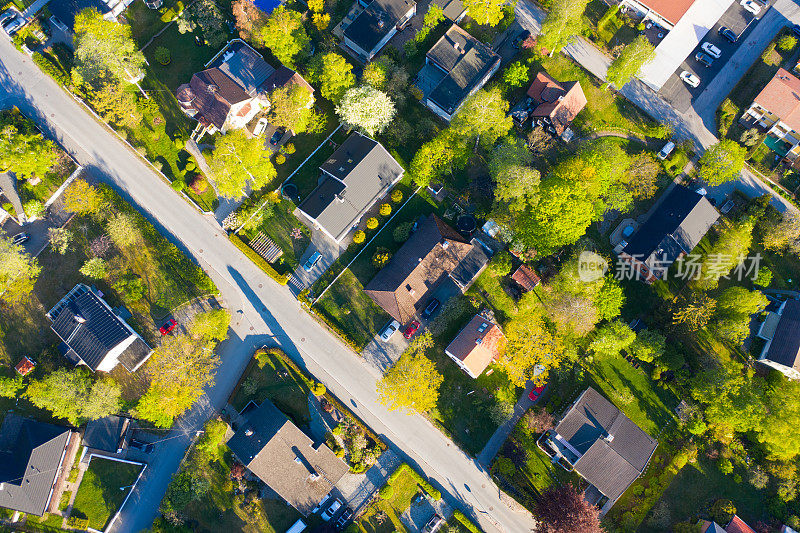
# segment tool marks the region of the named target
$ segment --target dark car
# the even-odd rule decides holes
[[[800,25],[796,24],[792,26],[791,30],[794,34],[795,36],[800,37]]]
[[[169,319],[158,329],[162,336],[167,334],[174,330],[177,325],[177,321],[174,319]]]
[[[427,319],[437,310],[440,305],[440,303],[435,297],[429,301],[427,305],[421,314],[423,319]]]
[[[22,232],[14,236],[12,239],[13,244],[22,244],[28,241],[30,236],[26,233]]]
[[[421,325],[419,321],[412,321],[404,330],[403,335],[407,340],[413,337],[419,329]]]
[[[270,139],[270,143],[272,146],[276,146],[284,136],[286,130],[283,128],[277,128],[273,134]]]
[[[526,30],[519,34],[515,40],[514,41],[512,45],[515,49],[519,49],[522,45],[530,36],[530,31]]]
[[[732,43],[737,43],[739,36],[729,28],[724,26],[719,28],[718,33],[726,39]]]
[[[129,443],[131,447],[139,450],[145,453],[151,453],[154,448],[154,444],[150,443],[146,443],[142,441],[135,439],[131,439]]]
[[[695,57],[695,59],[706,67],[710,67],[713,63],[713,58],[709,54],[702,52],[698,52]]]
[[[339,518],[336,523],[338,528],[343,529],[344,527],[353,516],[353,512],[350,508],[346,508],[342,515]]]

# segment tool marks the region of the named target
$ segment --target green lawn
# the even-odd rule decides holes
[[[157,37],[153,41],[144,51],[151,69],[159,80],[164,83],[169,90],[173,92],[183,83],[188,83],[194,73],[204,70],[206,64],[219,50],[206,45],[196,45],[194,32],[180,33],[176,24],[172,24],[166,31]],[[155,50],[159,47],[164,47],[170,50],[172,61],[167,65],[162,65],[154,58]]]
[[[153,10],[149,8],[142,2],[135,2],[126,10],[126,17],[130,23],[134,39],[140,47],[145,45],[151,38],[163,28],[167,24],[160,20],[161,14],[159,10]],[[176,0],[167,0],[162,4],[165,9],[174,6]]]
[[[77,491],[72,511],[72,516],[84,517],[89,519],[89,527],[100,530],[104,529],[108,521],[119,508],[135,482],[143,466],[129,464],[97,457],[93,457]]]
[[[508,294],[504,289],[510,282],[508,277],[498,278],[486,269],[477,279],[469,290],[469,295],[474,295],[482,299],[490,306],[501,323],[511,318],[516,312],[516,302]]]
[[[369,533],[389,533],[395,531],[407,531],[398,517],[411,506],[412,501],[421,491],[410,467],[402,466],[398,468],[403,469],[391,483],[391,494],[385,497],[379,496],[373,501],[362,515],[359,520],[349,527],[347,531]]]

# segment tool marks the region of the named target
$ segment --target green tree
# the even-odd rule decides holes
[[[698,374],[691,382],[690,392],[692,397],[703,405],[705,419],[714,436],[728,443],[737,432],[743,434],[758,428],[764,411],[762,400],[762,385],[748,372],[743,372],[741,366],[731,362]]]
[[[59,369],[38,380],[34,380],[28,385],[25,395],[35,406],[51,411],[55,417],[65,419],[74,425],[78,425],[87,420],[94,420],[118,412],[121,406],[121,389],[116,383],[109,379],[100,379],[93,383],[90,374],[83,369]]]
[[[270,103],[269,120],[275,127],[289,129],[298,134],[306,132],[314,111],[310,107],[313,102],[313,95],[304,87],[296,83],[292,83],[276,89],[269,96]]]
[[[229,312],[224,309],[220,309],[199,313],[194,317],[190,326],[190,330],[193,335],[199,338],[207,340],[224,341],[228,336],[228,330],[231,319]]]
[[[636,198],[645,199],[651,198],[655,194],[658,189],[657,182],[658,175],[662,171],[662,167],[652,154],[647,152],[642,152],[632,158],[630,164],[623,177],[625,185],[629,192]]]
[[[86,261],[80,269],[80,273],[87,278],[96,279],[104,279],[108,274],[108,266],[106,261],[99,257],[95,257]]]
[[[435,407],[438,401],[439,393],[439,388],[443,381],[443,377],[436,369],[436,365],[425,355],[424,340],[413,344],[385,374],[378,384],[379,401],[390,410],[415,410],[421,413],[426,412]],[[431,336],[429,331],[420,337]]]
[[[521,61],[518,61],[511,64],[505,71],[503,75],[503,81],[510,87],[514,88],[523,86],[527,84],[529,80],[529,68],[527,64]]]
[[[106,225],[106,229],[109,235],[116,246],[120,248],[136,245],[142,241],[142,235],[134,219],[130,216],[124,213],[118,213],[113,218],[109,219]]]
[[[1,124],[0,129],[0,172],[13,172],[19,180],[35,176],[42,178],[57,161],[57,154],[54,143],[35,131],[29,131],[12,124]]]
[[[655,49],[646,35],[638,35],[630,44],[625,47],[617,58],[609,66],[606,78],[606,87],[613,85],[618,88],[621,88],[636,75],[643,66],[651,61],[655,58]]]
[[[22,377],[16,374],[15,376],[11,377],[0,376],[0,398],[7,398],[14,399],[18,397],[25,387]]]
[[[504,18],[504,8],[507,3],[503,0],[464,0],[463,4],[466,9],[469,16],[477,23],[483,25],[495,26]]]
[[[33,257],[25,251],[21,245],[14,244],[11,239],[4,235],[0,235],[0,300],[10,303],[14,303],[27,296],[33,291],[33,286],[41,271],[37,258]]]
[[[352,71],[352,65],[343,57],[336,53],[330,52],[322,55],[315,55],[309,63],[309,79],[316,85],[320,87],[320,93],[322,97],[334,103],[338,103],[346,91],[355,85],[355,77]]]
[[[80,215],[99,213],[107,207],[107,202],[104,196],[99,190],[82,179],[76,179],[63,193],[64,206],[67,210]]]
[[[595,337],[589,345],[589,349],[598,356],[603,357],[607,357],[619,355],[621,351],[629,347],[636,340],[636,335],[627,324],[619,320],[614,320],[600,327],[597,331]]]
[[[716,287],[720,278],[729,274],[732,269],[738,265],[742,265],[752,244],[755,219],[751,217],[747,217],[741,220],[734,222],[720,232],[718,239],[711,246],[703,261],[700,276],[696,283],[700,288],[709,289]]]
[[[666,344],[666,338],[662,334],[655,330],[643,329],[636,334],[636,338],[627,350],[631,355],[644,362],[652,362],[662,356],[665,350]]]
[[[256,138],[248,138],[243,130],[236,130],[226,134],[217,140],[215,147],[207,159],[213,175],[209,177],[220,195],[227,198],[239,198],[245,194],[245,188],[249,185],[252,189],[257,190],[267,186],[278,174],[269,158],[268,151],[264,150],[263,140]]]
[[[496,186],[494,192],[495,200],[502,206],[501,210],[509,210],[516,213],[521,213],[537,204],[539,196],[540,172],[528,165],[532,162],[532,154],[521,140],[517,138],[507,138],[493,150],[489,163],[490,174],[495,181]]]
[[[367,84],[377,89],[382,91],[386,89],[392,71],[397,67],[392,59],[385,55],[377,58],[366,65],[362,72],[362,79],[363,83]],[[430,5],[435,7],[435,4]]]
[[[794,210],[787,210],[783,213],[770,213],[765,220],[759,224],[761,243],[767,250],[781,251],[800,238],[800,213]]]
[[[507,341],[505,350],[498,362],[499,366],[505,371],[512,382],[519,386],[524,386],[528,380],[533,379],[535,372],[540,372],[534,377],[539,383],[544,383],[550,371],[556,370],[560,365],[564,357],[564,347],[559,338],[555,336],[548,330],[541,314],[535,309],[528,308],[520,311],[506,326],[505,331]]]
[[[445,19],[444,11],[440,6],[432,2],[429,4],[428,9],[424,16],[423,21],[423,27],[430,30],[436,26]]]
[[[308,47],[310,40],[302,24],[302,14],[298,12],[281,5],[273,11],[259,32],[257,37],[264,45],[268,47],[280,62],[287,65],[294,65],[295,59]]]
[[[682,300],[676,307],[673,312],[673,322],[677,324],[686,324],[689,329],[694,330],[702,329],[706,325],[713,315],[716,308],[716,301],[704,294],[694,294],[690,298]]]
[[[197,0],[192,2],[182,11],[177,20],[176,24],[180,33],[193,32],[199,30],[207,44],[212,48],[217,48],[224,44],[228,38],[228,31],[226,18],[220,9],[215,0]]]
[[[387,94],[368,85],[352,88],[346,91],[336,109],[337,114],[345,125],[361,129],[369,136],[382,132],[389,124],[395,116],[396,110],[394,103]]]
[[[621,282],[610,274],[605,276],[594,299],[594,303],[597,309],[599,320],[610,320],[620,315],[622,307],[625,304],[626,298]]]
[[[750,320],[752,315],[765,309],[770,301],[759,291],[750,291],[739,286],[729,288],[722,292],[717,300],[717,305],[712,327],[718,336],[732,343],[737,345],[744,341],[750,334]]]
[[[74,235],[68,228],[48,228],[48,236],[51,248],[57,253],[61,255],[65,255],[71,246],[74,239]]]
[[[510,253],[504,250],[494,255],[490,261],[488,267],[489,272],[496,277],[502,277],[507,275],[510,273],[512,266],[512,261]]]
[[[95,109],[106,122],[118,127],[135,128],[142,120],[142,114],[138,102],[138,96],[130,90],[134,86],[121,87],[117,81],[105,74],[101,74],[90,82],[83,84],[82,87]]]
[[[119,412],[122,404],[121,399],[122,391],[120,386],[117,382],[110,378],[100,378],[93,383],[81,408],[81,415],[84,419],[91,420],[95,420]]]
[[[538,43],[547,50],[551,56],[562,49],[573,37],[581,32],[584,26],[583,15],[589,0],[554,0],[542,25]]]
[[[771,283],[773,278],[773,274],[769,267],[765,266],[759,268],[756,279],[754,280],[754,284],[761,287],[768,287]]]
[[[458,135],[447,129],[440,133],[430,141],[426,142],[416,153],[410,164],[409,171],[415,183],[420,186],[425,186],[454,171],[465,167],[469,159],[470,152],[469,148]]]
[[[716,144],[709,147],[701,157],[699,161],[698,178],[711,185],[717,185],[735,179],[742,171],[747,154],[747,150],[743,147],[734,141],[729,139],[724,139]]]
[[[771,459],[779,461],[794,461],[800,453],[800,436],[797,431],[797,421],[800,417],[800,383],[785,378],[776,372],[774,376],[771,376],[770,383],[765,392],[765,399],[766,411],[756,431],[758,441],[763,447]]]
[[[144,57],[132,36],[131,26],[108,20],[95,8],[87,8],[78,13],[73,26],[74,60],[72,75],[76,84],[90,83],[105,73],[120,81],[138,78],[142,73],[145,62]]]
[[[479,90],[465,101],[451,122],[450,129],[456,134],[468,139],[477,139],[486,147],[492,147],[497,140],[507,134],[512,126],[512,119],[507,114],[510,105],[504,98],[499,88],[495,88]]]

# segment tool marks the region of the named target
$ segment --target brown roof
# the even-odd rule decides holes
[[[25,376],[32,371],[36,367],[35,362],[26,356],[16,365],[15,369],[20,375]]]
[[[263,90],[270,92],[277,88],[283,87],[289,83],[297,84],[305,88],[311,93],[313,94],[314,90],[312,86],[299,74],[295,71],[285,66],[281,65],[278,69],[271,74],[265,81],[262,86]]]
[[[662,17],[672,23],[673,25],[677,23],[693,4],[695,0],[639,0],[640,3],[654,11]]]
[[[753,101],[763,108],[778,116],[780,120],[796,131],[800,131],[800,80],[781,67]]]
[[[538,275],[532,270],[523,264],[512,274],[512,279],[526,291],[529,291],[536,287],[541,281]]]
[[[240,102],[251,99],[250,95],[246,92],[234,81],[219,69],[214,67],[193,75],[190,83],[181,85],[177,91],[177,98],[182,107],[187,109],[192,108],[198,111],[197,120],[207,124],[212,124],[220,129],[224,126],[231,106]]]
[[[421,222],[417,230],[395,254],[390,261],[366,286],[365,291],[372,299],[388,313],[403,325],[412,319],[416,313],[418,305],[427,301],[427,297],[467,256],[474,246],[467,242],[453,229],[433,214]]]
[[[550,117],[559,135],[568,127],[577,115],[587,104],[587,100],[578,81],[565,82],[561,83],[557,81],[545,72],[539,72],[527,92],[528,96],[532,98],[538,105],[533,112],[534,117]]]
[[[500,356],[506,344],[506,340],[500,328],[492,321],[478,314],[462,329],[446,348],[446,354],[461,360],[474,376],[479,376],[491,362]]]
[[[749,526],[740,518],[736,514],[725,529],[726,533],[755,533],[755,531]]]

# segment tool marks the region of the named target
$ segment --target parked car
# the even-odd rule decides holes
[[[439,530],[439,528],[443,525],[444,521],[443,517],[435,513],[429,520],[423,529],[423,533],[433,533]]]
[[[709,55],[704,52],[699,52],[695,55],[695,59],[706,67],[710,67],[713,63],[713,58]]]
[[[413,337],[419,329],[421,325],[419,321],[412,321],[404,330],[403,335],[407,340]]]
[[[721,50],[716,46],[709,42],[706,42],[701,45],[701,49],[709,55],[715,58],[721,58]]]
[[[761,7],[753,0],[741,0],[740,5],[746,10],[756,16],[760,13]]]
[[[159,332],[160,332],[162,336],[166,335],[173,331],[177,325],[177,321],[174,319],[169,319],[159,328]]]
[[[270,139],[270,143],[272,146],[276,146],[284,136],[286,130],[283,128],[278,128],[273,134]]]
[[[337,498],[321,515],[322,519],[327,522],[333,517],[342,505],[342,501]]]
[[[10,9],[0,15],[0,26],[5,26],[5,24],[15,17],[16,17],[17,13],[14,10]]]
[[[515,49],[519,49],[525,41],[526,40],[531,36],[530,31],[526,30],[525,30],[517,36],[512,45]]]
[[[675,143],[669,140],[664,146],[658,154],[658,158],[663,161],[671,154],[675,147]]]
[[[23,26],[25,22],[23,18],[16,15],[8,19],[2,23],[2,27],[7,35],[12,36]]]
[[[129,442],[130,447],[137,449],[145,453],[151,453],[154,448],[154,443],[146,443],[142,441],[135,439],[131,439]]]
[[[534,402],[538,400],[544,389],[546,385],[540,385],[542,386],[537,386],[533,388],[529,394],[529,399]]]
[[[800,25],[796,24],[792,26],[791,30],[794,34],[796,36],[800,38]]]
[[[253,131],[254,136],[259,137],[263,134],[265,130],[269,123],[266,118],[260,118],[256,124]]]
[[[322,257],[320,251],[315,251],[308,259],[304,264],[303,269],[310,273],[317,263]]]
[[[338,519],[336,524],[338,528],[343,529],[348,522],[353,516],[353,512],[350,508],[346,508],[342,515]]]
[[[15,235],[12,239],[13,244],[21,244],[26,242],[29,240],[29,236],[27,233],[23,232]]]
[[[700,78],[694,74],[687,71],[683,71],[680,75],[680,79],[685,83],[690,86],[694,88],[698,87],[700,83]]]
[[[432,298],[421,314],[423,319],[427,319],[431,317],[433,313],[437,310],[440,305],[439,299]]]
[[[735,44],[738,40],[739,36],[729,28],[723,26],[719,28],[718,33],[730,42]]]
[[[380,337],[382,341],[387,342],[400,327],[400,323],[396,320],[392,320],[391,322],[386,325],[380,333]]]

